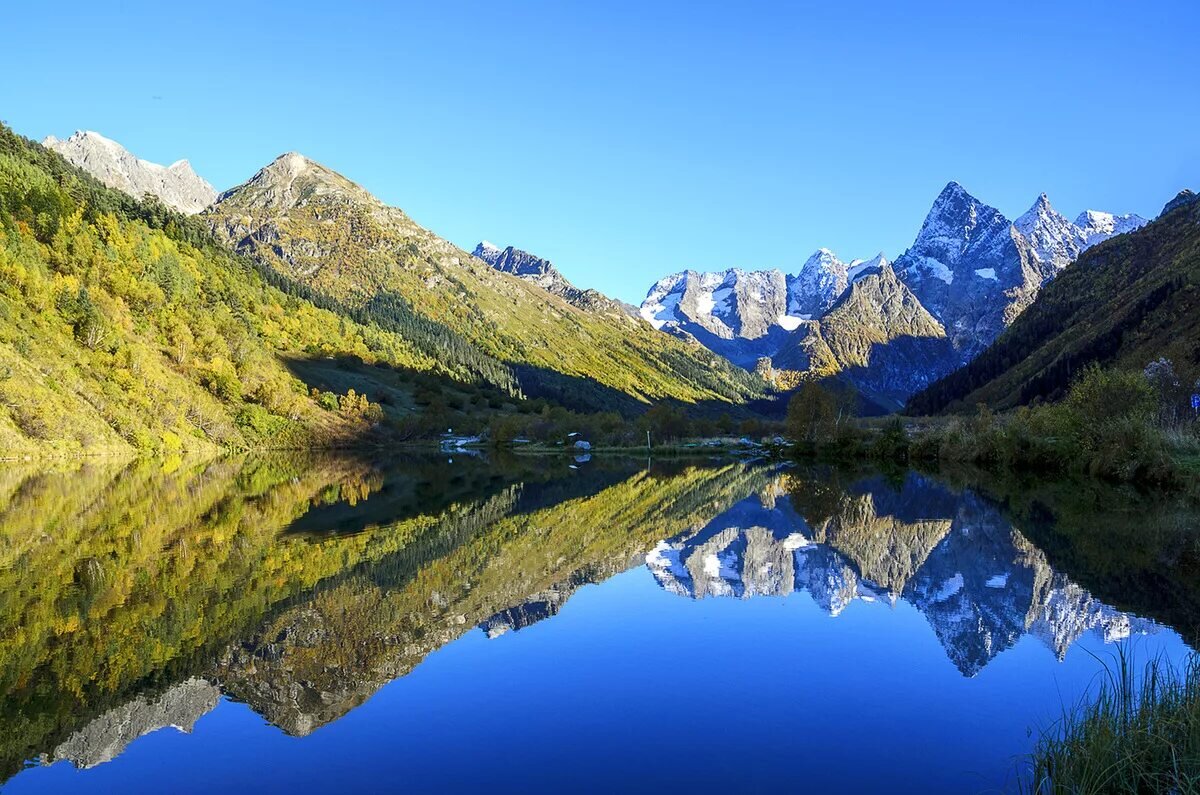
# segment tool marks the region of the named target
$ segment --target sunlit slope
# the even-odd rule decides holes
[[[223,194],[204,215],[215,232],[238,251],[250,255],[284,280],[305,285],[317,299],[348,310],[361,320],[399,331],[463,376],[480,376],[499,386],[518,388],[528,394],[551,397],[575,408],[621,408],[633,401],[673,398],[684,401],[739,401],[760,394],[761,382],[698,345],[675,339],[620,311],[578,308],[530,283],[497,270],[414,223],[403,211],[386,205],[348,179],[294,152],[278,157],[247,182]]]

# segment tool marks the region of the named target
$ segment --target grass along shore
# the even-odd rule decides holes
[[[1023,783],[1024,791],[1041,795],[1108,793],[1200,793],[1200,657],[1194,655],[1178,669],[1162,659],[1152,659],[1139,670],[1122,649],[1107,668],[1094,696],[1066,712],[1055,727],[1041,736],[1030,760],[1029,776]]]

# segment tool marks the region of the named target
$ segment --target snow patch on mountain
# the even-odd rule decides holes
[[[872,258],[867,260],[854,260],[848,269],[848,281],[852,284],[863,276],[879,272],[882,268],[891,264],[884,254],[881,252]]]
[[[1073,224],[1052,207],[1047,196],[1044,192],[1035,201],[1032,207],[1012,224],[1027,243],[1037,271],[1043,284],[1059,273],[1087,249],[1116,235],[1132,231],[1147,223],[1146,219],[1131,214],[1121,215],[1091,210],[1081,213]]]

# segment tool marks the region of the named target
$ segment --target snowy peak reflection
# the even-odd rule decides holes
[[[880,478],[864,479],[843,491],[785,474],[759,493],[741,501],[697,531],[660,542],[646,557],[647,567],[664,590],[688,598],[778,596],[804,592],[833,617],[856,601],[911,604],[925,616],[949,658],[965,676],[972,676],[1027,633],[1040,639],[1060,660],[1083,633],[1095,631],[1107,642],[1154,630],[1157,625],[1107,606],[1062,574],[1053,571],[1045,557],[990,504],[969,491],[956,495],[932,480],[910,473],[898,486]]]

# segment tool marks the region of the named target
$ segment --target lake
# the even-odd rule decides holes
[[[1013,790],[1038,733],[1089,690],[1119,654],[1182,660],[1200,625],[1200,523],[1187,503],[1084,483],[995,482],[975,473],[872,472],[714,459],[650,461],[643,458],[408,454],[395,461],[325,456],[83,463],[0,469],[0,759],[3,793],[416,792],[991,792]]]

